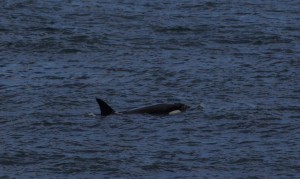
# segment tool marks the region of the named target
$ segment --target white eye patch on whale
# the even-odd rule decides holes
[[[96,100],[99,105],[101,113],[101,116],[107,116],[113,114],[142,114],[161,115],[171,115],[180,113],[184,111],[190,107],[186,105],[181,103],[165,104],[166,103],[147,106],[131,110],[125,111],[117,112],[110,107],[107,103],[102,100],[98,98],[96,98]]]

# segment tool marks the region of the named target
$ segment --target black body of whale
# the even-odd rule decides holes
[[[117,112],[110,107],[107,103],[102,100],[98,98],[96,98],[96,100],[98,103],[101,111],[101,115],[104,116],[106,116],[112,114],[142,114],[161,115],[165,115],[176,114],[186,110],[186,109],[190,107],[186,105],[181,103],[167,104],[158,104],[150,106],[148,106],[140,108],[127,111]]]

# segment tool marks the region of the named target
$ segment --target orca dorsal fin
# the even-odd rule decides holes
[[[115,112],[107,103],[102,100],[98,98],[96,98],[96,100],[98,103],[101,111],[101,115],[104,116],[111,115],[109,114],[114,114]]]

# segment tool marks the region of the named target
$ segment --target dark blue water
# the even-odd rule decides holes
[[[1,0],[0,6],[0,178],[268,178],[300,178],[300,2],[291,0],[275,1],[252,0],[246,1],[157,1],[132,1],[50,0],[41,1],[25,0]],[[117,110],[123,110],[151,104],[180,102],[190,105],[191,109],[184,113],[172,116],[128,115],[118,115],[101,118],[99,109],[95,101],[96,97],[102,98]]]

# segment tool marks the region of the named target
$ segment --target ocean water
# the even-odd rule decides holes
[[[291,0],[277,1],[248,0],[242,1],[195,1],[166,0],[138,1],[47,0],[43,1],[25,0],[1,0],[0,6],[0,178],[186,178],[300,178],[300,2]],[[135,115],[114,115],[102,118],[95,97],[104,99],[116,110],[124,110],[152,104],[182,102],[192,107],[180,115],[167,116]]]

